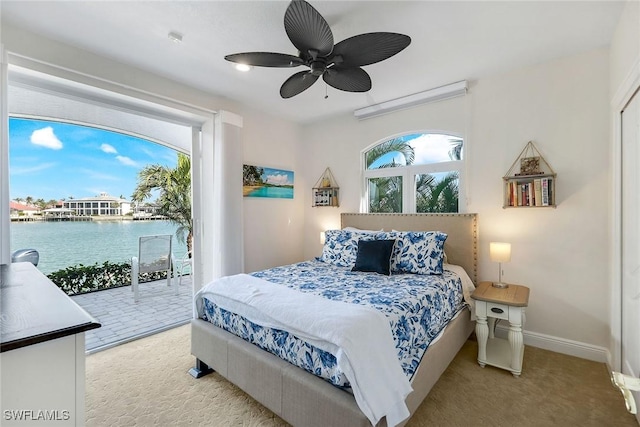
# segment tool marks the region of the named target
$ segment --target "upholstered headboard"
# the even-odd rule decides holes
[[[445,250],[449,263],[462,266],[476,285],[477,283],[477,241],[478,237],[477,222],[477,214],[457,214],[453,213],[437,214],[377,214],[341,213],[341,224],[342,228],[349,226],[369,230],[428,231],[442,231],[448,235],[445,245]]]

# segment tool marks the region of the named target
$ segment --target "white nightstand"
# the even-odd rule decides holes
[[[529,288],[524,286],[509,284],[507,288],[497,288],[492,286],[492,282],[481,282],[471,296],[475,300],[476,326],[476,334],[478,342],[478,362],[483,368],[486,364],[511,371],[513,375],[517,377],[521,374],[524,349],[522,330],[524,319],[525,308],[528,304]],[[494,337],[494,326],[497,319],[509,320],[509,327],[508,340]]]

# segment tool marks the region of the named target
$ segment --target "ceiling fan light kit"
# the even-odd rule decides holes
[[[237,63],[235,66],[236,70],[243,72],[247,72],[251,70],[252,67],[249,65],[241,63]]]
[[[291,98],[309,88],[321,76],[328,85],[340,90],[350,92],[365,92],[371,89],[372,83],[368,73],[361,68],[387,59],[405,49],[412,42],[409,36],[397,33],[383,32],[365,33],[348,38],[334,45],[333,33],[325,20],[309,3],[303,0],[293,0],[287,8],[284,18],[284,25],[287,35],[292,43],[298,50],[298,56],[268,52],[250,52],[233,54],[225,56],[226,61],[252,66],[290,68],[302,65],[307,66],[308,70],[299,72],[288,78],[281,87],[280,94],[282,98]]]

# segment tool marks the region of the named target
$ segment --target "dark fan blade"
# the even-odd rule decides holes
[[[318,56],[326,56],[332,51],[334,44],[332,32],[329,26],[325,20],[310,4],[303,0],[293,0],[287,8],[284,18],[284,22],[285,30],[289,38],[295,47],[300,51],[303,58],[310,58],[309,50],[313,50],[318,52]]]
[[[402,34],[382,32],[361,34],[344,40],[335,45],[333,52],[329,61],[333,61],[342,67],[356,67],[369,65],[386,59],[398,53],[408,46],[411,41],[410,37]]]
[[[370,77],[362,68],[344,68],[339,66],[335,66],[328,69],[323,75],[324,82],[337,89],[350,92],[365,92],[371,89],[372,86]]]
[[[319,78],[308,71],[303,71],[297,73],[293,75],[285,81],[280,90],[280,94],[282,98],[290,98],[302,92],[310,87]]]
[[[304,61],[298,57],[291,55],[278,53],[264,52],[249,52],[247,53],[238,53],[225,56],[226,60],[231,62],[245,64],[253,66],[272,67],[295,67],[304,64]]]

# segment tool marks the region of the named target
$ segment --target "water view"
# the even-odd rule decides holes
[[[293,198],[293,187],[274,187],[262,186],[264,187],[259,187],[253,190],[246,195],[249,197],[257,197],[280,198]]]
[[[45,274],[78,264],[89,265],[106,261],[115,262],[128,262],[132,256],[137,256],[138,246],[138,238],[144,235],[167,234],[173,235],[172,247],[174,256],[178,260],[182,258],[187,251],[186,244],[178,241],[175,233],[177,226],[167,221],[91,221],[75,222],[71,221],[59,222],[11,222],[11,251],[22,249],[36,249],[39,253],[39,260],[38,269]]]

